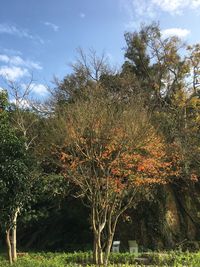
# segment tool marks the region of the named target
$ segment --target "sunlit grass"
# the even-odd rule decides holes
[[[146,266],[142,264],[142,260],[146,259],[146,263],[148,266],[165,267],[169,266],[180,267],[184,266],[191,267],[200,267],[200,252],[196,253],[183,252],[175,251],[163,253],[155,252],[147,253],[136,255],[128,253],[117,253],[111,254],[110,259],[110,263],[107,267],[113,267],[117,266],[122,267],[131,267]],[[25,254],[18,257],[18,261],[11,266],[16,267],[82,267],[80,266],[90,267],[94,266],[92,263],[92,252],[86,252],[64,253],[44,253],[46,252],[36,253],[31,252],[26,254]],[[1,252],[0,257],[0,267],[6,267],[10,266],[6,258],[6,254]]]

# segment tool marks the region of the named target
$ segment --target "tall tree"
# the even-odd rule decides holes
[[[135,100],[128,103],[117,102],[100,87],[92,90],[86,99],[82,99],[69,106],[66,111],[64,119],[65,123],[65,139],[62,145],[54,147],[53,153],[61,172],[69,182],[77,186],[78,190],[78,196],[84,198],[91,211],[91,225],[94,236],[94,262],[97,264],[103,264],[107,265],[112,242],[119,217],[131,206],[136,206],[144,197],[153,185],[165,183],[166,178],[176,174],[171,172],[172,163],[167,158],[164,145],[161,139],[156,134],[153,128],[150,124],[146,113]],[[103,251],[105,251],[105,255],[103,258]]]
[[[1,108],[0,113],[0,178],[0,206],[1,214],[0,223],[2,228],[6,233],[6,241],[8,249],[8,253],[10,264],[17,259],[16,250],[16,239],[12,232],[16,233],[16,226],[17,218],[18,214],[22,211],[26,204],[30,201],[31,195],[32,182],[32,178],[30,174],[31,170],[31,165],[29,161],[29,156],[26,151],[25,142],[22,138],[18,137],[15,131],[10,123],[9,114],[8,97],[6,91],[0,91],[0,104]]]
[[[160,28],[158,24],[154,23],[146,26],[144,24],[138,32],[125,34],[127,45],[125,52],[126,61],[123,66],[122,71],[123,74],[128,74],[137,79],[141,93],[144,97],[144,104],[151,111],[153,124],[157,127],[165,137],[168,149],[179,158],[176,165],[179,170],[179,180],[169,186],[172,193],[174,191],[174,199],[178,198],[179,192],[185,191],[188,199],[191,191],[195,194],[198,192],[199,167],[199,154],[198,152],[200,144],[199,133],[199,81],[200,75],[199,71],[200,61],[199,44],[187,47],[180,39],[175,36],[166,38],[163,37]],[[180,197],[177,207],[177,213],[181,216],[181,210],[178,209],[179,205],[188,205],[182,203],[183,198]],[[192,217],[188,209],[183,216],[185,221]],[[187,237],[184,228],[182,235]],[[192,221],[199,221],[197,217]],[[178,239],[174,234],[174,240]],[[161,205],[165,206],[164,201]]]

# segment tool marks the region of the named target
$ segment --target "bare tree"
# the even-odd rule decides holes
[[[94,49],[90,49],[88,54],[85,53],[82,48],[78,48],[77,51],[78,57],[77,55],[76,63],[72,64],[71,65],[73,69],[74,73],[79,73],[77,72],[83,71],[88,78],[97,82],[98,82],[102,74],[106,73],[110,71],[108,67],[108,61],[104,52],[101,56],[98,56],[96,51]]]

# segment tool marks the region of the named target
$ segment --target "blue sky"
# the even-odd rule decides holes
[[[52,81],[54,75],[61,79],[70,71],[69,63],[74,61],[76,57],[76,48],[81,47],[85,50],[93,48],[100,54],[104,51],[111,63],[119,66],[123,60],[124,32],[129,31],[133,31],[139,28],[141,22],[149,23],[152,21],[160,21],[160,25],[164,35],[176,34],[189,43],[195,43],[200,42],[200,0],[56,0],[1,0],[0,19],[0,76],[6,79],[11,79],[23,85],[32,73],[34,78],[33,89],[35,96],[41,97],[45,97],[47,93],[45,86]],[[2,81],[0,81],[0,87],[3,87]]]

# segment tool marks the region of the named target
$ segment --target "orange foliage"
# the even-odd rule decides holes
[[[90,155],[88,158],[83,152],[77,151],[76,157],[69,153],[60,152],[60,162],[65,163],[63,166],[63,171],[77,172],[81,169],[88,170],[90,169],[91,174],[90,179],[96,179],[97,172],[102,181],[107,181],[107,182],[114,192],[120,193],[122,191],[126,188],[134,187],[147,186],[155,184],[166,184],[169,177],[179,176],[179,169],[174,168],[175,164],[174,161],[177,161],[177,155],[169,157],[163,140],[157,136],[152,137],[147,140],[144,145],[140,145],[140,147],[131,147],[127,145],[122,146],[120,142],[123,132],[115,129],[115,135],[112,140],[108,140],[106,144],[99,139],[95,137],[91,140],[87,140],[87,137],[81,137],[80,135],[78,141],[81,151],[90,151]],[[99,128],[99,122],[96,122],[96,127]],[[107,173],[107,179],[103,178],[106,173]],[[74,130],[70,129],[74,136]],[[191,178],[196,179],[195,174]],[[96,171],[93,170],[95,164]],[[91,175],[94,171],[96,175]]]
[[[191,181],[196,182],[200,179],[199,178],[197,175],[198,174],[192,173],[190,176]]]

